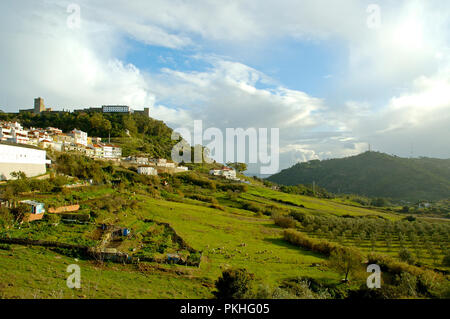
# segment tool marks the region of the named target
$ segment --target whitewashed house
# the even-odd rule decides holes
[[[145,175],[154,175],[154,176],[158,175],[156,170],[155,167],[148,165],[141,165],[143,166],[139,166],[137,170],[138,172],[138,174]]]
[[[88,135],[87,133],[77,129],[73,129],[69,134],[74,140],[75,145],[76,144],[80,144],[86,146],[88,145]]]
[[[233,169],[228,167],[224,167],[221,169],[214,169],[210,170],[209,174],[212,175],[217,176],[221,176],[227,179],[234,180],[238,180],[238,178],[236,176],[236,171]]]

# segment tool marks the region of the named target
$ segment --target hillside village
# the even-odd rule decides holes
[[[68,132],[64,132],[59,128],[54,127],[40,128],[33,127],[25,128],[18,122],[0,121],[0,180],[6,180],[12,178],[11,174],[15,166],[15,162],[20,158],[22,172],[31,177],[45,173],[45,165],[50,166],[51,162],[47,157],[46,151],[61,153],[71,153],[80,154],[94,159],[120,162],[139,165],[138,174],[157,175],[157,170],[169,171],[173,173],[187,171],[187,167],[178,165],[163,158],[149,158],[144,155],[138,155],[122,157],[122,148],[99,137],[88,136],[87,132],[74,128]],[[104,106],[100,108],[91,108],[87,111],[110,113],[118,113],[122,114],[131,112],[131,108],[127,106]],[[22,112],[31,112],[38,114],[49,112],[57,112],[44,106],[42,98],[36,98],[34,109],[19,111]],[[148,108],[144,112],[148,117]],[[43,150],[40,154],[37,150]],[[37,153],[40,156],[32,156]]]

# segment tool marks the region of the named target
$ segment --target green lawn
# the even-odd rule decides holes
[[[246,268],[270,284],[274,284],[285,278],[302,275],[309,276],[322,280],[331,280],[338,279],[338,274],[320,267],[311,267],[311,263],[322,263],[325,259],[318,254],[303,250],[282,241],[281,229],[274,225],[270,218],[256,218],[253,213],[237,209],[232,209],[228,212],[200,206],[158,200],[142,197],[145,209],[151,218],[158,221],[167,222],[193,247],[204,252],[204,256],[201,266],[204,276],[212,279],[217,278],[225,267],[236,266]]]
[[[210,283],[196,277],[196,270],[190,268],[186,270],[181,266],[167,266],[161,270],[142,272],[136,269],[136,266],[104,263],[101,267],[90,261],[78,260],[57,254],[47,249],[35,247],[31,248],[13,245],[12,251],[0,250],[0,297],[7,298],[211,298]],[[81,289],[69,289],[66,284],[67,277],[71,274],[66,272],[67,266],[71,264],[76,264],[80,266],[81,272]]]

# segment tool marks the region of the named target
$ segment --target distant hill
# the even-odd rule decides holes
[[[307,184],[315,183],[333,193],[347,193],[358,194],[373,197],[382,197],[414,201],[419,200],[436,200],[450,197],[450,159],[420,158],[403,158],[377,152],[366,152],[355,156],[339,159],[321,160],[314,160],[302,163],[298,163],[293,166],[267,178],[270,181],[280,184],[288,185]]]

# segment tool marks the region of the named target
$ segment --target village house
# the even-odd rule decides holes
[[[73,129],[69,134],[74,140],[74,143],[79,144],[86,146],[88,145],[87,142],[88,135],[87,133],[77,129]]]
[[[189,170],[188,167],[184,166],[179,166],[175,168],[175,173],[188,171]]]
[[[103,148],[98,144],[93,144],[88,146],[93,150],[93,157],[96,158],[103,158]]]
[[[122,149],[119,147],[115,145],[109,144],[101,144],[101,146],[103,150],[103,158],[108,159],[117,159],[121,158],[122,154]]]
[[[228,167],[224,167],[221,169],[211,169],[209,173],[211,175],[215,176],[219,176],[223,177],[227,179],[234,180],[239,180],[236,176],[236,171],[233,169]]]
[[[139,166],[137,170],[138,174],[147,175],[158,175],[157,170],[156,171],[155,167],[148,165],[142,165],[144,166]]]
[[[16,122],[2,122],[0,126],[0,140],[2,141],[6,141],[19,144],[29,144],[28,131],[24,130],[20,123]]]
[[[130,156],[126,158],[126,161],[128,161],[133,164],[137,164],[148,165],[149,163],[149,161],[147,157],[141,156]]]
[[[166,159],[160,158],[158,159],[150,159],[150,162],[155,164],[155,165],[160,167],[175,168],[176,166],[176,164],[172,162],[168,162]]]

